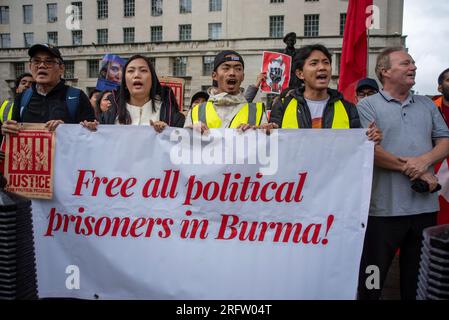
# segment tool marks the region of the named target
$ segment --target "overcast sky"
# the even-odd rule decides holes
[[[415,90],[421,94],[427,94],[431,95],[438,94],[437,87],[437,79],[439,75],[444,69],[449,68],[449,0],[404,0],[404,15],[403,34],[407,36],[405,45],[409,48],[409,52],[415,60],[418,67],[416,81]]]

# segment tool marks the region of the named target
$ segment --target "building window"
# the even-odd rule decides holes
[[[222,24],[220,23],[209,23],[208,28],[208,38],[211,39],[217,39],[221,38]]]
[[[284,16],[270,16],[269,19],[269,36],[272,38],[282,38],[284,33]]]
[[[209,0],[209,10],[210,12],[215,11],[221,11],[222,9],[222,1],[220,0]]]
[[[16,62],[18,63],[14,63],[14,70],[15,78],[18,78],[21,74],[25,73],[25,63],[23,62]]]
[[[341,54],[342,53],[336,53],[335,56],[335,66],[336,67],[332,68],[333,72],[333,74],[338,76],[340,73]]]
[[[154,16],[161,16],[163,13],[163,1],[161,0],[151,0],[151,15]]]
[[[73,79],[75,78],[74,73],[74,61],[64,61],[65,70],[64,73],[64,78],[67,79]]]
[[[74,20],[82,20],[82,2],[72,2],[71,5],[78,8],[78,10],[75,10],[74,8]]]
[[[58,33],[56,32],[47,32],[47,36],[48,40],[47,39],[48,44],[50,44],[56,46],[58,45]]]
[[[108,42],[108,29],[97,29],[97,43],[100,44],[107,44]]]
[[[124,0],[124,16],[127,17],[131,17],[135,16],[135,1],[133,0]]]
[[[185,24],[187,25],[179,25],[179,40],[182,41],[187,41],[191,40],[191,25],[189,24]]]
[[[152,26],[151,29],[151,42],[159,42],[163,41],[163,27],[161,26]]]
[[[317,14],[312,14],[310,15],[305,15],[304,18],[304,36],[307,37],[315,37],[319,36],[319,15]]]
[[[88,77],[91,78],[96,78],[98,77],[99,69],[99,61],[97,60],[88,60]]]
[[[214,61],[215,57],[213,56],[204,56],[203,59],[203,76],[211,76],[214,68]]]
[[[33,14],[33,6],[31,5],[24,5],[23,8],[23,14],[24,24],[32,24],[33,20],[32,18]]]
[[[344,35],[344,31],[346,20],[346,13],[341,13],[340,16],[340,35],[342,36]]]
[[[0,6],[0,24],[9,24],[9,6]]]
[[[97,15],[98,19],[107,19],[108,17],[108,1],[106,0],[97,0]]]
[[[1,48],[10,48],[11,46],[10,34],[8,33],[3,33],[5,34],[0,34]]]
[[[77,46],[82,45],[82,30],[73,30],[72,33],[72,45]]]
[[[284,3],[284,0],[270,0],[270,3]]]
[[[51,4],[47,4],[47,17],[48,17],[47,21],[50,23],[56,22],[57,20],[57,4],[55,3],[49,3]]]
[[[27,48],[31,47],[34,43],[34,33],[24,33],[24,46]]]
[[[173,58],[173,75],[176,76],[186,76],[187,57],[175,57],[177,58]]]
[[[305,2],[317,2],[320,0],[305,0]]]
[[[123,42],[126,43],[134,43],[135,32],[135,28],[133,27],[126,27],[128,28],[123,28]]]
[[[180,6],[180,13],[182,14],[186,13],[190,13],[192,12],[191,5],[192,7],[191,0],[180,0],[179,4]]]

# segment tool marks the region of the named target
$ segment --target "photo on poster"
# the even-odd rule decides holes
[[[117,55],[111,54],[106,54],[102,60],[101,65],[99,76],[97,82],[96,89],[101,91],[106,90],[114,90],[119,88],[123,72],[124,64],[125,66],[126,61]]]

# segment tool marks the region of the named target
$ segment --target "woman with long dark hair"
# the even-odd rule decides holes
[[[95,115],[96,119],[102,123],[101,119],[102,119],[104,114],[111,108],[112,103],[110,97],[112,93],[111,90],[104,90],[99,93],[96,102],[95,109],[94,107]]]
[[[161,132],[166,126],[179,127],[183,127],[185,119],[184,115],[180,111],[174,95],[171,89],[160,84],[153,66],[149,59],[141,55],[134,55],[125,63],[124,71],[117,99],[117,105],[114,102],[109,114],[113,116],[106,117],[104,123],[114,124],[135,125],[153,125],[156,131]]]

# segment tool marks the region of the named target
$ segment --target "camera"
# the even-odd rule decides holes
[[[411,186],[411,187],[415,192],[422,193],[429,192],[429,184],[426,182],[420,179],[416,179],[418,180],[415,180]],[[431,193],[434,193],[440,190],[441,190],[441,186],[439,183],[437,186]]]

